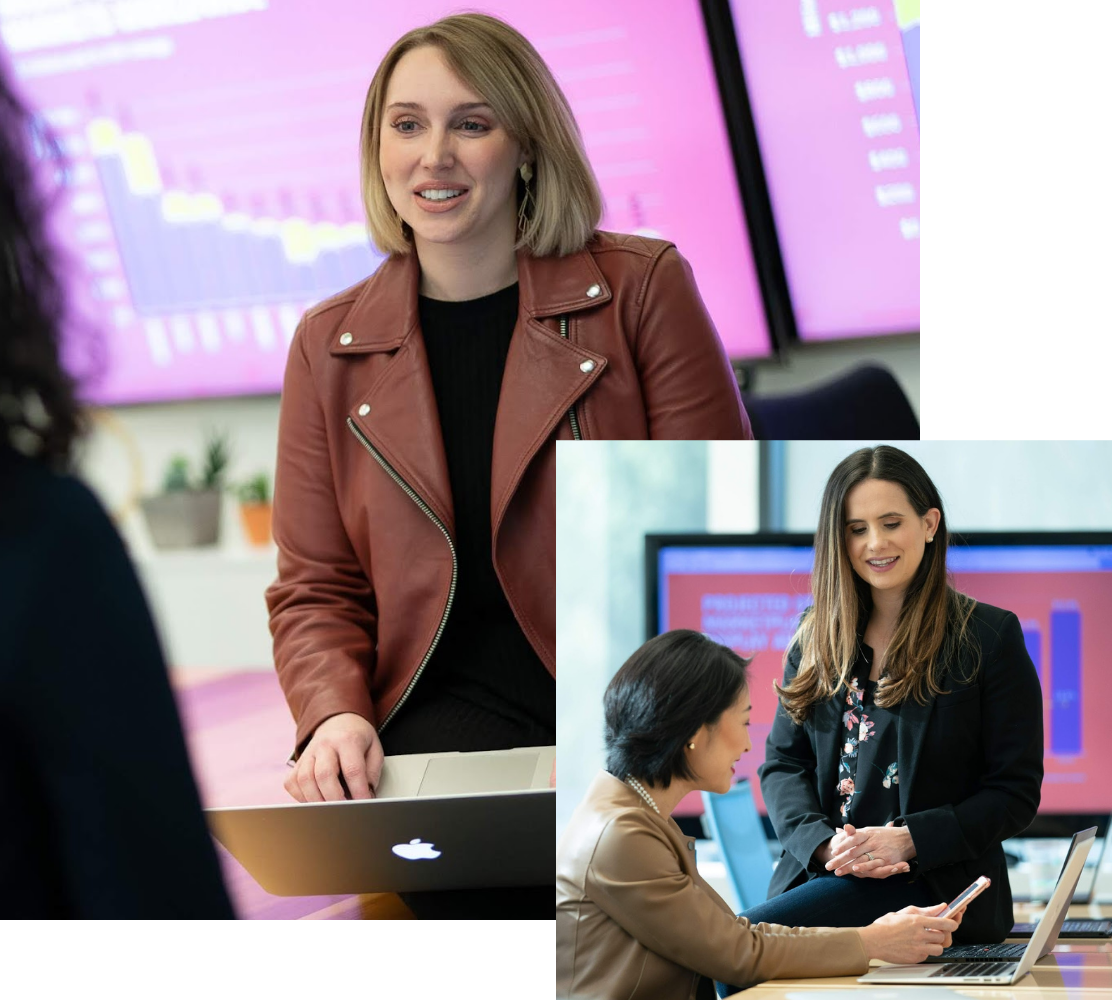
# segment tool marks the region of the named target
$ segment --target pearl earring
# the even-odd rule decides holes
[[[926,543],[932,543],[933,541],[933,536],[929,536],[926,541],[928,542]]]
[[[695,743],[690,741],[687,745],[688,749],[695,749]]]

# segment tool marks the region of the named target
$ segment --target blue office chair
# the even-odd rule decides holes
[[[704,808],[704,824],[709,828],[706,832],[717,842],[731,883],[742,911],[766,900],[768,888],[773,871],[773,865],[761,819],[756,807],[748,779],[741,779],[725,794],[702,792]]]
[[[768,440],[809,440],[813,439],[850,440],[882,438],[888,440],[919,439],[920,429],[915,413],[897,380],[887,369],[874,365],[863,365],[816,386],[787,395],[767,397],[745,393],[742,397],[756,438]]]

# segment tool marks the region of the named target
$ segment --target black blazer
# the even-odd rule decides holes
[[[1043,771],[1042,693],[1037,675],[1026,649],[1019,621],[1013,613],[977,603],[970,623],[983,655],[972,683],[961,682],[970,672],[971,663],[951,664],[943,688],[950,691],[919,705],[912,697],[901,704],[898,743],[900,816],[895,823],[908,826],[915,844],[919,873],[937,902],[948,901],[982,874],[991,878],[992,886],[968,910],[954,940],[975,943],[1001,942],[1013,925],[1012,899],[1001,841],[1020,833],[1032,822],[1040,802]],[[758,772],[768,813],[783,849],[769,888],[769,899],[807,881],[812,854],[836,832],[828,817],[834,814],[841,740],[842,700],[837,698],[815,705],[805,724],[795,725],[780,705],[766,744],[766,758]],[[801,655],[798,647],[790,653],[785,672],[785,684],[796,676]]]

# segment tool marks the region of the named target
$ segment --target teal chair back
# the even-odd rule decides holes
[[[741,779],[726,794],[702,793],[706,831],[718,844],[731,883],[742,911],[766,900],[768,888],[774,870],[762,822],[756,806],[748,779]]]

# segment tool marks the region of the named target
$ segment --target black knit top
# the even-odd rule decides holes
[[[386,754],[499,749],[555,743],[555,684],[516,621],[492,564],[491,473],[494,427],[504,367],[518,311],[518,286],[514,284],[493,294],[465,302],[446,302],[419,296],[419,317],[437,403],[453,499],[458,567],[457,591],[444,633],[412,694],[381,735]]]

